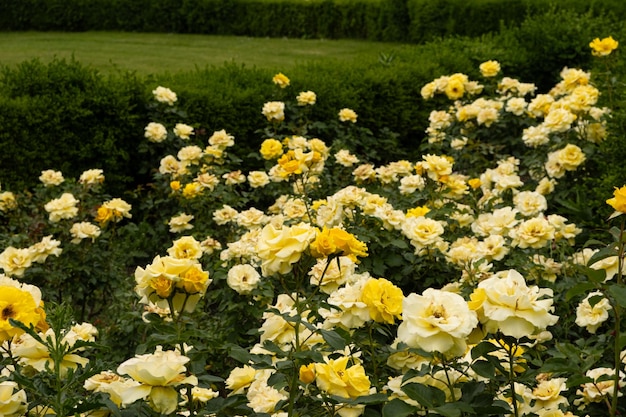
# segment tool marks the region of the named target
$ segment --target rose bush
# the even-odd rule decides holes
[[[10,413],[37,415],[250,415],[273,416],[546,415],[616,416],[626,410],[623,395],[626,342],[622,317],[626,296],[623,278],[625,245],[623,187],[606,201],[614,211],[606,240],[583,241],[584,230],[555,210],[557,197],[576,180],[607,133],[608,107],[603,107],[592,73],[565,67],[559,83],[547,93],[537,93],[535,86],[502,75],[498,61],[480,64],[481,81],[462,73],[443,76],[423,87],[422,96],[441,108],[432,111],[421,159],[392,161],[376,166],[357,147],[361,132],[356,111],[344,107],[322,130],[310,117],[318,97],[311,91],[290,94],[290,81],[282,72],[273,78],[279,97],[258,105],[269,126],[259,133],[259,166],[247,173],[237,169],[236,138],[223,129],[212,132],[187,124],[175,107],[178,95],[164,87],[155,88],[155,119],[147,123],[144,148],[163,153],[152,183],[134,193],[147,220],[138,219],[131,203],[99,193],[104,173],[90,170],[76,182],[53,171],[42,172],[42,185],[29,196],[5,192],[0,207],[7,244],[0,256],[5,291],[0,292],[2,352],[2,399]],[[139,267],[132,253],[148,223],[157,253],[143,254]],[[129,341],[133,351],[99,352],[95,339],[101,333],[113,348],[116,336]],[[72,320],[64,301],[104,324],[102,333],[88,323]],[[589,47],[604,60],[618,45],[596,40]],[[93,285],[68,278],[77,271],[103,281]],[[340,132],[335,140],[308,135],[310,131]]]

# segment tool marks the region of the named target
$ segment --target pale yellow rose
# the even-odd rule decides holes
[[[161,346],[157,346],[155,352],[151,354],[137,355],[119,365],[117,372],[122,375],[126,374],[139,383],[149,400],[149,404],[152,409],[163,414],[173,413],[178,407],[178,392],[174,387],[185,384],[197,385],[198,381],[195,376],[186,376],[187,370],[185,364],[189,362],[189,358],[177,351],[169,350],[163,351]]]
[[[184,213],[180,214],[172,217],[168,223],[170,227],[169,231],[172,233],[178,233],[183,231],[192,229],[194,226],[188,222],[193,220],[195,216]]]
[[[104,177],[102,169],[92,169],[84,171],[79,178],[79,183],[87,186],[99,184],[103,183],[105,178]]]
[[[555,237],[555,228],[544,216],[538,216],[522,222],[509,232],[509,235],[512,239],[512,245],[523,249],[528,248],[538,249],[547,246]]]
[[[70,233],[72,237],[71,243],[75,244],[79,244],[83,239],[91,239],[92,242],[94,242],[96,238],[100,236],[101,230],[98,226],[92,223],[88,222],[82,222],[78,223],[74,223],[70,229]]]
[[[13,381],[2,381],[0,384],[0,415],[6,417],[16,417],[25,415],[27,407],[27,397],[24,389],[18,390],[18,384]]]
[[[475,313],[470,310],[466,301],[460,295],[445,291],[429,288],[420,295],[412,293],[403,300],[402,322],[398,328],[398,340],[405,343],[411,347],[420,348],[430,352],[434,351],[455,356],[465,353],[467,347],[466,340],[478,323],[478,319]]]
[[[32,265],[33,259],[33,252],[26,248],[16,248],[9,245],[0,255],[0,268],[2,268],[7,275],[19,277],[23,275],[26,270]]]
[[[233,146],[235,142],[234,141],[234,136],[229,134],[223,128],[222,130],[214,132],[208,141],[210,145],[222,149]]]
[[[177,101],[177,95],[170,89],[162,86],[158,86],[152,93],[155,99],[159,102],[167,104],[171,106]]]
[[[609,311],[613,309],[608,300],[604,297],[600,291],[595,291],[588,294],[578,305],[576,309],[576,318],[575,323],[581,327],[585,327],[588,332],[593,333],[609,318]],[[590,298],[597,298],[593,306],[591,305]]]
[[[51,200],[45,204],[44,208],[49,214],[49,220],[52,222],[58,222],[63,219],[70,219],[74,217],[78,214],[78,209],[77,204],[80,202],[70,193],[63,193],[59,198]]]
[[[283,121],[285,116],[284,111],[285,106],[283,102],[275,101],[271,102],[266,102],[263,106],[262,110],[262,114],[266,117],[268,121],[279,121],[277,122]]]
[[[227,282],[228,286],[240,294],[249,294],[253,289],[257,288],[261,278],[260,275],[252,265],[248,264],[239,264],[234,266],[228,271],[227,278]]]
[[[538,333],[557,322],[558,316],[551,314],[554,309],[551,289],[541,289],[536,286],[528,287],[522,275],[513,269],[499,273],[481,282],[471,295],[470,308],[478,313],[479,320],[483,323],[487,332],[494,333],[500,331],[504,334],[518,338]]]
[[[441,236],[445,231],[444,227],[440,222],[433,219],[421,216],[423,217],[407,217],[402,225],[402,231],[404,235],[410,239],[411,243],[414,247],[417,254],[421,254],[423,250],[432,248],[443,240]]]
[[[225,382],[226,388],[232,391],[231,395],[239,394],[243,393],[244,389],[248,387],[255,379],[257,371],[249,365],[245,365],[242,367],[234,368],[230,373],[228,377]]]
[[[305,91],[299,93],[296,99],[299,106],[314,105],[316,102],[316,94],[312,91]]]
[[[359,162],[359,160],[356,156],[352,155],[349,151],[345,149],[342,149],[335,153],[335,159],[337,163],[345,167],[350,167]]]
[[[178,153],[177,157],[183,164],[190,165],[197,165],[200,161],[203,156],[203,150],[199,146],[195,145],[190,145],[181,148]]]
[[[184,236],[174,241],[172,246],[167,250],[168,254],[173,257],[179,259],[199,259],[203,253],[201,245],[193,236]]]
[[[293,264],[299,260],[302,254],[308,247],[310,243],[316,236],[316,230],[307,223],[302,223],[292,226],[284,226],[280,229],[275,228],[273,224],[268,224],[262,229],[261,234],[256,246],[257,254],[262,261],[262,274],[265,276],[270,276],[278,273],[283,274],[289,273],[292,269]]]
[[[583,384],[575,393],[579,398],[573,401],[575,406],[586,405],[593,403],[599,403],[613,397],[615,385],[615,369],[604,367],[589,369],[584,375],[594,380]],[[626,376],[620,369],[619,374],[618,389],[617,393],[619,397],[624,396],[623,389],[626,385],[625,380]],[[602,381],[597,380],[602,377]],[[606,379],[607,375],[611,378]]]
[[[252,188],[260,188],[270,183],[270,179],[267,173],[263,171],[252,171],[248,173],[247,179],[249,183]]]
[[[125,407],[140,399],[145,398],[148,394],[142,384],[132,379],[122,377],[111,371],[104,371],[87,379],[84,384],[84,388],[89,391],[100,392],[108,394],[111,401],[119,407],[121,406]]]
[[[49,170],[45,170],[41,172],[39,180],[47,187],[59,185],[64,182],[64,177],[60,171]]]
[[[356,123],[358,117],[355,111],[351,109],[347,108],[344,108],[339,111],[338,116],[340,121],[343,122],[347,122]]]
[[[167,137],[167,130],[165,126],[159,123],[154,122],[150,122],[145,128],[144,136],[151,142],[158,143],[163,142]]]
[[[189,140],[190,136],[194,134],[194,128],[191,126],[181,123],[177,123],[174,128],[173,130],[174,134],[184,140]]]

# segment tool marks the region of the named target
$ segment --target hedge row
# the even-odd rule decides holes
[[[418,43],[450,35],[475,36],[509,27],[517,26],[528,16],[540,15],[553,8],[598,16],[607,14],[617,21],[626,18],[626,4],[621,0],[590,1],[586,0],[560,0],[551,5],[543,0],[395,0],[145,0],[21,0],[0,2],[0,30],[75,31],[89,30],[186,33],[303,38],[353,38],[382,41]]]

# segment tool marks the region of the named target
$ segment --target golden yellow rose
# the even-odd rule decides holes
[[[393,324],[396,318],[400,318],[402,311],[402,305],[404,297],[401,289],[392,284],[391,282],[383,278],[377,279],[369,279],[363,287],[361,296],[362,302],[366,304],[369,310],[371,318],[375,321],[384,323]]]

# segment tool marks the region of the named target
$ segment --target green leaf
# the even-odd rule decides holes
[[[406,393],[408,397],[416,401],[421,405],[430,409],[436,407],[445,403],[445,393],[441,390],[434,387],[416,383],[410,383],[402,386],[402,390]]]
[[[382,417],[405,417],[409,416],[413,414],[417,411],[417,408],[399,399],[393,399],[384,405],[382,412]]]
[[[471,351],[471,355],[472,359],[476,359],[482,357],[486,357],[490,353],[499,349],[495,344],[487,341],[483,341],[474,347]]]
[[[474,362],[471,366],[472,370],[480,376],[490,379],[494,377],[495,373],[495,366],[488,361],[482,360]]]
[[[236,345],[231,345],[229,351],[229,356],[234,359],[243,364],[245,364],[249,363],[251,357],[249,352],[241,347]]]
[[[613,298],[618,305],[623,308],[626,307],[626,286],[618,284],[613,284],[608,286],[607,291]]]
[[[335,350],[340,350],[338,351],[344,350],[346,345],[346,341],[336,332],[332,330],[328,330],[322,329],[321,332],[324,339],[329,346]]]
[[[597,287],[594,282],[582,282],[575,285],[566,292],[565,300],[568,301],[574,297],[582,294],[586,294],[589,291]]]
[[[466,412],[471,413],[475,410],[469,404],[462,402],[455,402],[453,403],[447,403],[441,406],[435,408],[432,410],[444,416],[451,417],[457,417],[461,416],[461,412]]]

